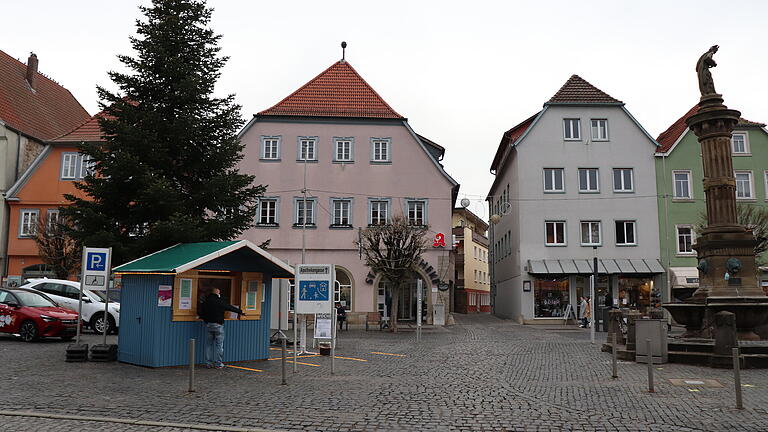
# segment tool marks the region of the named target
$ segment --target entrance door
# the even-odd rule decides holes
[[[400,290],[398,308],[398,319],[403,320],[409,320],[414,319],[415,293],[415,281],[403,285]]]

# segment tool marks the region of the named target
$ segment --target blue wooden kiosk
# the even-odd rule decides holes
[[[247,314],[239,320],[235,314],[228,315],[225,324],[224,362],[268,359],[270,323],[271,282],[273,278],[292,278],[294,272],[292,267],[246,240],[179,244],[114,268],[113,272],[122,278],[121,303],[121,322],[118,349],[118,361],[150,367],[176,366],[188,364],[188,345],[191,338],[196,339],[196,363],[204,362],[204,323],[196,317],[198,305],[213,288],[219,288],[223,299],[241,308]]]

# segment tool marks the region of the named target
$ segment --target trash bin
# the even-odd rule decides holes
[[[639,319],[635,321],[636,343],[636,362],[648,363],[647,355],[649,355],[646,340],[651,339],[651,355],[653,363],[666,363],[668,359],[667,328],[666,320],[660,319]]]

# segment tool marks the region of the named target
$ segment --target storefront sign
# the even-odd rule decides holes
[[[335,278],[334,265],[320,265],[298,264],[295,274],[296,286],[295,294],[296,313],[301,314],[306,314],[329,313],[332,308],[332,289]]]
[[[699,278],[686,278],[686,283],[689,284],[698,284],[699,282]]]
[[[434,238],[433,247],[437,248],[440,247],[446,247],[445,236],[443,233],[437,233]]]

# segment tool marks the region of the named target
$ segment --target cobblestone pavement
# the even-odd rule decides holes
[[[64,363],[65,342],[53,341],[28,344],[0,335],[0,410],[196,424],[222,428],[259,428],[279,430],[356,431],[387,430],[437,431],[492,430],[525,431],[597,430],[609,431],[768,431],[768,370],[742,370],[745,410],[736,410],[732,371],[668,364],[656,369],[656,393],[647,393],[647,366],[621,361],[618,380],[610,379],[610,356],[589,342],[589,332],[574,328],[569,330],[517,325],[485,315],[458,316],[456,326],[425,330],[420,344],[416,344],[414,332],[393,333],[357,330],[342,333],[336,354],[349,359],[336,359],[337,373],[331,377],[329,357],[303,357],[295,375],[289,364],[288,386],[280,386],[280,361],[244,362],[235,365],[265,371],[257,372],[232,368],[197,371],[197,393],[187,393],[187,370],[183,368],[152,369],[117,363]],[[50,430],[67,431],[113,430],[126,431],[168,431],[185,429],[177,426],[153,426],[0,415],[0,431]],[[674,386],[668,379],[716,379],[723,387]],[[97,343],[99,337],[89,335],[87,342]]]

